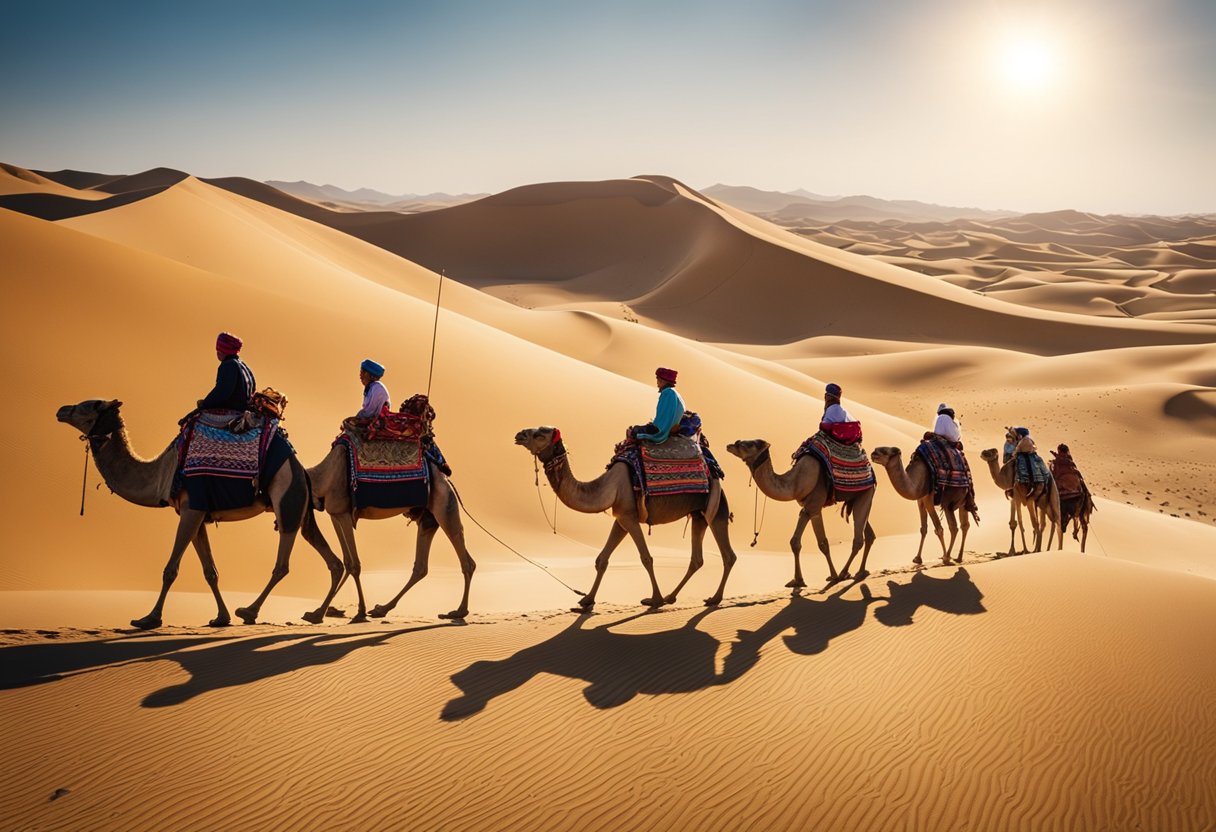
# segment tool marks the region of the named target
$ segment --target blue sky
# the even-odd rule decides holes
[[[238,175],[417,193],[497,191],[532,182],[663,173],[699,188],[716,182],[832,194],[859,193],[992,208],[1172,213],[1216,211],[1216,4],[1208,0],[855,0],[851,2],[502,2],[54,2],[44,0],[0,5],[0,160],[32,168],[132,172],[164,164],[204,176]],[[1011,51],[1012,35],[1033,41],[1028,51]]]

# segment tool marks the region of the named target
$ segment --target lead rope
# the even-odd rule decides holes
[[[85,498],[87,482],[87,474],[90,451],[90,444],[86,435],[79,438],[84,442],[84,465],[82,477],[82,486],[81,501],[80,516],[84,517],[85,511]]]
[[[507,544],[487,529],[470,513],[454,483],[449,478],[448,482],[457,498],[461,508],[473,523],[491,538],[518,557],[541,570],[554,580],[577,595],[585,597],[586,593],[576,589],[563,581],[551,572],[549,568],[527,557]]]
[[[545,518],[547,527],[551,528],[553,534],[557,535],[556,520],[556,507],[557,495],[555,490],[554,520],[551,523],[543,500],[543,496],[539,482],[539,466],[538,457],[534,456],[534,484],[536,488],[540,505]]]
[[[762,529],[763,524],[766,513],[768,499],[766,494],[762,514],[759,505],[760,490],[757,486],[754,494],[753,517],[753,540],[750,545],[751,548],[756,548],[759,534]],[[754,477],[749,472],[749,477],[748,488],[753,487]],[[759,512],[759,522],[757,522],[757,516]]]

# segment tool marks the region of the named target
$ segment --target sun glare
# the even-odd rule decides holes
[[[1060,81],[1060,53],[1055,44],[1047,37],[1038,33],[1020,32],[1006,36],[998,52],[998,66],[1001,78],[1008,87],[1027,92],[1044,92]]]

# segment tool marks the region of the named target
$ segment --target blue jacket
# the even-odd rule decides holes
[[[636,435],[638,439],[661,443],[667,439],[672,431],[679,426],[682,417],[686,409],[683,400],[673,387],[667,387],[661,391],[657,406],[656,417],[652,420],[658,430],[653,433],[640,433]]]
[[[256,382],[250,369],[238,356],[232,355],[224,358],[219,364],[215,386],[199,404],[199,409],[219,409],[246,410],[256,387]]]

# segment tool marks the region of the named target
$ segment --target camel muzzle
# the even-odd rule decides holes
[[[56,413],[57,422],[67,422],[74,413],[75,407],[71,405],[60,406]]]

